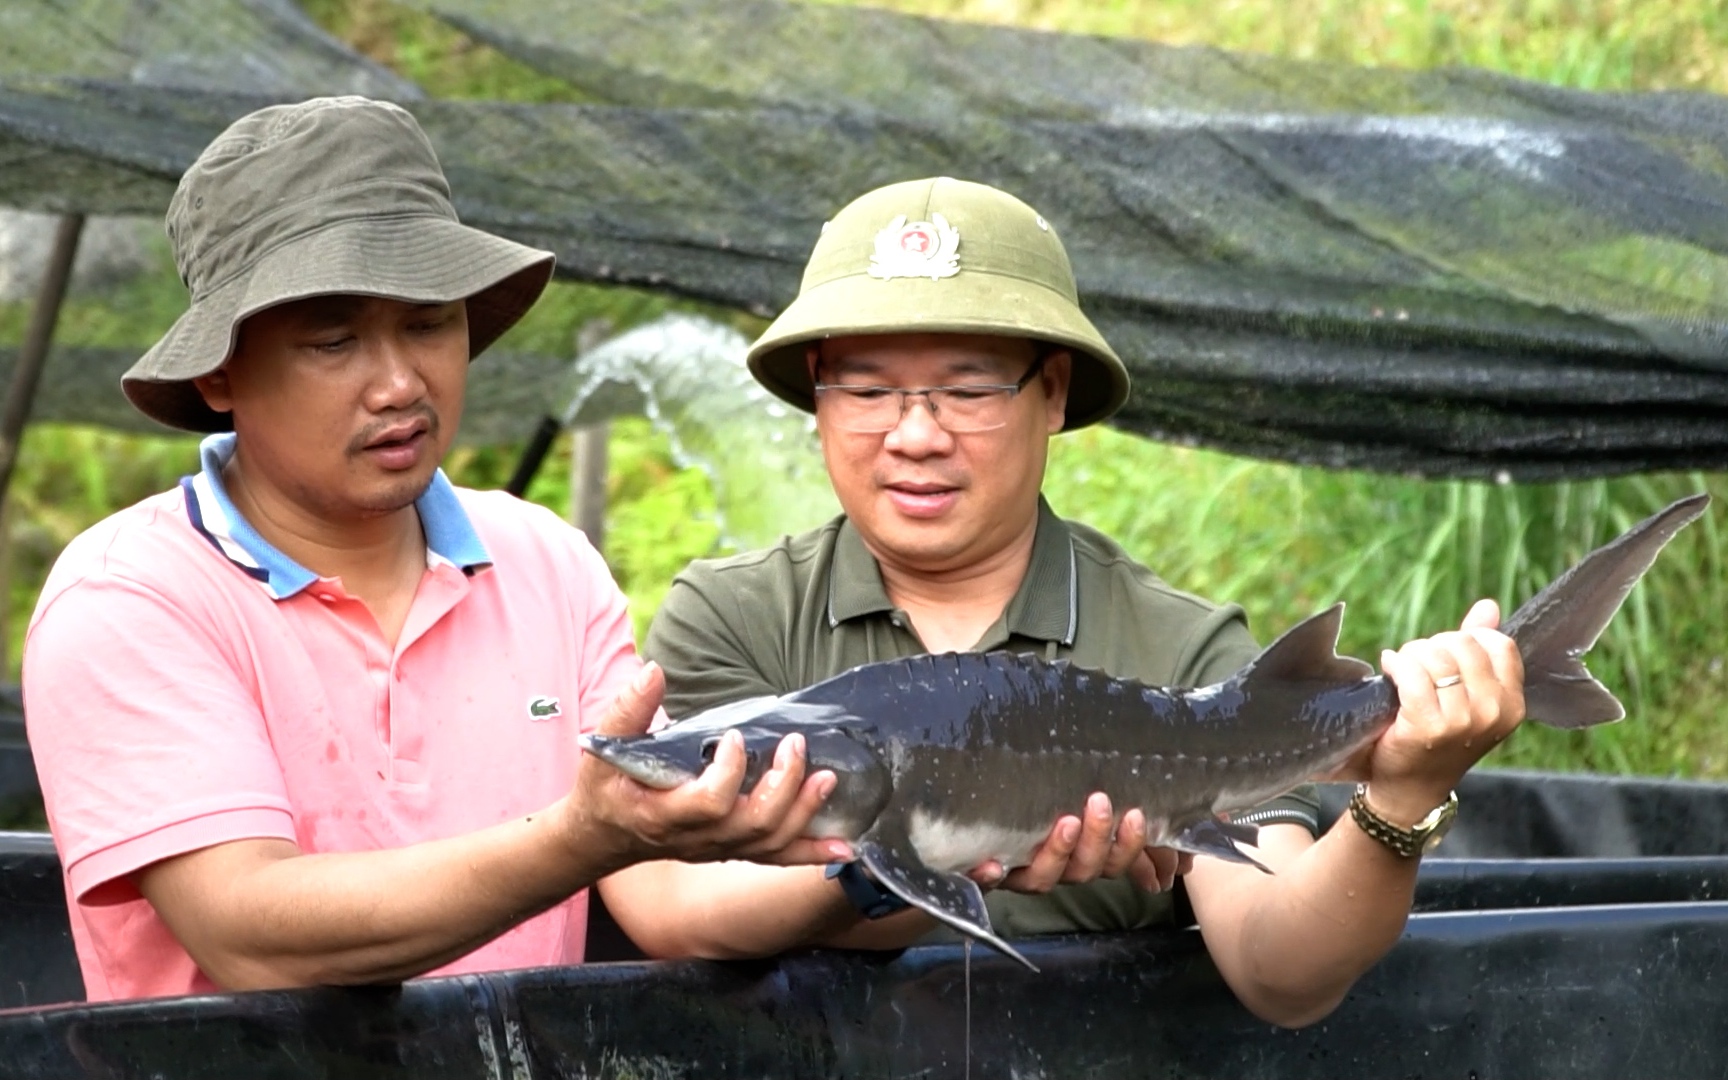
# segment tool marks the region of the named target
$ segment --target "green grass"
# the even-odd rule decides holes
[[[1728,477],[1658,476],[1558,485],[1439,483],[1278,465],[1165,446],[1103,429],[1058,438],[1046,487],[1057,509],[1108,531],[1173,584],[1204,595],[1243,603],[1263,640],[1338,598],[1349,602],[1342,647],[1371,660],[1381,647],[1454,626],[1470,600],[1485,594],[1515,604],[1592,546],[1678,494],[1703,488],[1728,496]],[[1601,89],[1676,88],[1728,92],[1728,6],[1713,0],[1288,0],[889,0],[899,10],[1343,62],[1418,67],[1470,64],[1563,85]],[[1583,734],[1525,730],[1489,760],[1497,764],[1728,777],[1728,738],[1719,719],[1728,707],[1728,546],[1718,510],[1675,542],[1592,655],[1592,666],[1633,711],[1628,723]],[[9,513],[9,653],[15,671],[21,628],[45,570],[66,539],[107,513],[171,482],[194,465],[193,440],[136,437],[43,424],[27,434]],[[606,553],[643,629],[674,573],[691,558],[722,550],[714,495],[702,471],[677,465],[666,442],[644,419],[616,423],[611,441]],[[580,94],[426,17],[380,0],[308,0],[305,7],[327,28],[440,96],[578,102]],[[74,298],[62,320],[60,341],[145,347],[181,311],[186,300],[161,247],[161,272],[105,294]],[[568,354],[579,329],[597,317],[624,328],[685,304],[650,292],[558,284],[505,346]],[[518,447],[459,448],[446,465],[458,482],[496,487],[510,474]],[[569,497],[568,448],[559,445],[529,495],[565,513]],[[17,340],[26,313],[0,305],[0,340]],[[737,313],[719,313],[749,333],[761,324]]]
[[[1195,45],[1330,62],[1411,68],[1472,66],[1582,89],[1678,89],[1728,92],[1728,7],[1717,0],[1281,0],[871,0],[872,4],[902,12]]]

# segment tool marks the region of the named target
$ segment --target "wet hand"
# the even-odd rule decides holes
[[[1467,770],[1514,731],[1524,716],[1522,660],[1515,643],[1499,631],[1499,607],[1489,599],[1474,604],[1458,630],[1410,642],[1397,651],[1382,653],[1382,670],[1398,689],[1401,708],[1392,726],[1367,750],[1360,774],[1370,785],[1370,803],[1380,812],[1398,823],[1412,824],[1445,799]]]
[[[1190,866],[1193,857],[1170,849],[1146,846],[1146,824],[1142,811],[1132,808],[1117,822],[1107,795],[1096,793],[1089,797],[1083,817],[1062,816],[1047,837],[1034,852],[1030,863],[1007,873],[1000,863],[991,860],[970,875],[982,885],[1035,894],[1045,893],[1059,884],[1083,883],[1103,878],[1129,877],[1135,884],[1149,892],[1167,891]]]
[[[671,790],[659,790],[639,784],[591,754],[582,754],[575,788],[563,804],[568,810],[567,834],[572,847],[599,844],[622,866],[655,858],[692,862],[737,859],[784,865],[828,863],[852,858],[851,845],[835,840],[812,840],[801,836],[836,784],[835,774],[824,769],[807,776],[803,738],[792,734],[779,743],[772,766],[748,794],[742,791],[748,761],[742,739],[736,732],[724,735],[710,764],[698,777]],[[636,735],[647,731],[664,697],[664,674],[650,662],[612,703],[596,728],[598,735]]]

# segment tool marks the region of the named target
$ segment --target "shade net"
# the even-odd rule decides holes
[[[107,78],[135,84],[209,90],[244,90],[295,97],[311,93],[355,93],[394,98],[422,96],[418,88],[325,34],[290,0],[8,0],[0,6],[0,72],[10,79],[33,74],[55,78]]]
[[[1419,74],[1313,65],[1143,43],[937,22],[877,11],[780,3],[440,0],[428,9],[529,65],[573,81],[597,105],[405,100],[438,145],[465,221],[557,252],[565,277],[656,287],[769,315],[788,302],[822,221],[848,199],[878,184],[939,173],[995,183],[1034,204],[1065,238],[1087,308],[1130,365],[1136,390],[1115,424],[1149,436],[1276,459],[1432,475],[1555,478],[1724,465],[1728,449],[1728,100],[1703,94],[1583,94],[1467,71]],[[27,41],[0,54],[0,204],[37,209],[161,213],[179,173],[226,122],[258,104],[344,88],[339,46],[272,1],[186,0],[175,11],[231,36],[235,51],[269,47],[274,82],[247,82],[240,64],[204,81],[138,78],[163,68],[150,37],[111,39],[117,61],[58,75]],[[35,0],[12,12],[9,36],[47,33],[72,10],[140,11],[142,0]],[[356,59],[352,80],[378,74]]]

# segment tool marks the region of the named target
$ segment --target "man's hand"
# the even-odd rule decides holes
[[[834,773],[824,770],[807,776],[803,738],[790,734],[778,746],[773,765],[749,794],[741,794],[747,763],[742,737],[730,732],[723,737],[712,762],[699,777],[674,789],[662,791],[642,786],[591,754],[583,754],[574,790],[564,804],[568,812],[566,833],[573,848],[600,844],[617,867],[652,859],[673,859],[689,862],[738,859],[784,865],[823,863],[853,858],[850,845],[838,840],[810,840],[801,836],[837,782]],[[615,700],[596,728],[596,733],[615,737],[646,733],[664,697],[664,677],[658,665],[649,662]]]
[[[1399,650],[1382,653],[1382,670],[1396,685],[1402,707],[1392,726],[1345,769],[1344,776],[1368,782],[1371,806],[1395,822],[1412,825],[1445,800],[1466,772],[1516,728],[1524,716],[1523,661],[1514,641],[1498,631],[1499,609],[1492,600],[1480,600],[1472,607],[1458,630],[1410,642]]]
[[[1000,863],[991,860],[970,874],[979,884],[1028,893],[1045,893],[1060,883],[1080,883],[1126,875],[1137,885],[1150,893],[1171,889],[1177,876],[1189,870],[1193,856],[1172,849],[1146,846],[1146,821],[1140,809],[1130,809],[1117,824],[1108,795],[1098,791],[1089,797],[1083,819],[1069,814],[1058,819],[1045,841],[1036,849],[1029,864],[1006,874]]]

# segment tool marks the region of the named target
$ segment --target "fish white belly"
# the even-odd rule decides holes
[[[814,815],[803,833],[806,838],[817,839],[840,839],[849,841],[857,839],[870,822],[861,822],[841,811],[835,811],[825,806],[823,810]]]
[[[1048,828],[1025,830],[983,822],[961,822],[945,818],[920,810],[913,810],[909,822],[909,839],[924,864],[939,871],[966,872],[993,858],[1009,868],[1029,864],[1033,850],[1048,836]]]

